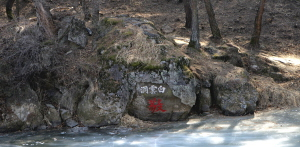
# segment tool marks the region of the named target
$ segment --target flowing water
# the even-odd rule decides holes
[[[60,146],[77,147],[81,146],[88,147],[117,147],[121,146],[146,147],[204,147],[257,147],[261,146],[270,147],[300,147],[300,108],[293,108],[295,109],[283,110],[274,110],[253,115],[238,117],[215,116],[211,115],[203,117],[197,117],[191,118],[187,121],[178,122],[174,122],[164,126],[146,131],[134,131],[128,128],[112,127],[106,127],[99,129],[95,129],[79,128],[71,130],[50,130],[4,134],[0,134],[0,147],[6,147],[29,146]]]

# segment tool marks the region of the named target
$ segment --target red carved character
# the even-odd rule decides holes
[[[163,105],[164,104],[160,102],[163,100],[154,98],[150,100],[148,100],[149,106],[148,106],[150,111],[153,113],[159,111],[166,112],[164,111],[167,111],[162,109]]]

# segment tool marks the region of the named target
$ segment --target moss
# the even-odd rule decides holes
[[[106,58],[109,60],[116,61],[116,59],[117,55],[111,55]]]
[[[131,36],[134,34],[133,30],[127,30],[123,32],[122,35],[126,37]]]
[[[146,65],[142,62],[138,61],[139,62],[133,62],[129,64],[129,65],[135,69],[141,68],[142,67]]]
[[[41,43],[43,44],[41,45],[45,46],[54,45],[56,43],[52,40],[47,40]]]
[[[183,66],[183,68],[182,69],[184,74],[189,78],[194,78],[194,74],[193,73],[189,68],[188,66]]]
[[[104,18],[103,20],[104,24],[108,26],[112,25],[116,25],[122,22],[123,22],[123,20],[116,18]]]
[[[136,62],[133,62],[128,65],[134,68],[133,69],[137,70],[150,71],[154,71],[163,69],[163,67],[158,65],[147,64],[140,61]]]
[[[149,71],[153,71],[163,69],[161,66],[155,65],[148,65],[150,64],[146,65],[144,68],[143,66],[143,70]]]

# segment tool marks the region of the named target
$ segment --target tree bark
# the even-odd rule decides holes
[[[210,0],[204,0],[205,5],[207,12],[209,20],[211,31],[213,36],[212,37],[216,39],[220,39],[222,38],[221,35],[220,30],[219,30],[217,22],[215,18],[215,14]]]
[[[7,0],[6,7],[6,15],[7,13],[8,20],[12,20],[13,18],[13,13],[12,8],[15,1],[16,0]]]
[[[192,31],[189,44],[188,47],[191,47],[195,49],[199,49],[201,46],[199,40],[200,36],[199,31],[199,25],[198,14],[198,10],[197,6],[198,0],[190,0],[190,5],[192,12],[192,24],[191,31]]]
[[[192,12],[190,4],[190,0],[184,0],[184,7],[186,16],[186,20],[185,27],[187,28],[191,28],[192,24]]]
[[[55,26],[53,22],[51,14],[49,9],[43,5],[42,0],[34,0],[38,22],[38,23],[43,29],[46,34],[49,38],[54,38],[55,34]]]
[[[92,24],[95,26],[98,24],[100,15],[99,13],[100,9],[99,6],[100,8],[100,0],[94,0],[93,2],[92,17]]]
[[[16,15],[17,19],[19,19],[20,13],[20,0],[16,0],[16,13],[17,17]]]
[[[91,16],[92,16],[89,9],[89,4],[88,6],[89,2],[88,4],[87,0],[81,0],[81,3],[84,15],[84,20],[87,21],[91,20]]]
[[[260,36],[261,32],[262,16],[263,16],[264,8],[264,7],[266,0],[261,0],[260,3],[255,20],[254,27],[254,31],[252,35],[252,37],[250,43],[250,47],[258,48],[260,46],[259,41]]]

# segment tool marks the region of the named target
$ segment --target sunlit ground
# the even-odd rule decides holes
[[[267,58],[270,60],[276,62],[278,62],[289,65],[300,65],[300,57],[296,58],[298,57],[292,56],[285,56],[279,57],[275,56],[271,56]]]

